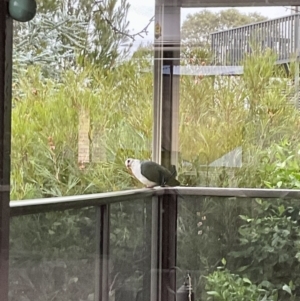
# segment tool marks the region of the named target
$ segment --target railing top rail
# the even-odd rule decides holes
[[[225,30],[222,30],[210,33],[211,36],[221,34],[235,30],[238,30],[252,26],[256,26],[264,24],[269,23],[276,21],[284,22],[286,21],[293,20],[298,16],[299,18],[300,14],[300,13],[296,13],[298,14],[293,14],[281,17],[278,17],[276,18],[263,21],[252,23],[245,25]]]
[[[190,195],[207,196],[226,197],[249,198],[300,198],[300,190],[292,189],[271,189],[249,188],[227,188],[205,187],[180,187],[176,190],[178,190],[179,195]],[[172,188],[165,188],[165,190],[172,190]]]
[[[97,206],[119,202],[128,201],[155,196],[161,196],[164,194],[176,194],[179,196],[207,196],[218,197],[257,198],[289,198],[300,199],[300,190],[282,189],[264,189],[242,188],[227,188],[205,187],[177,187],[173,188],[169,187],[163,188],[159,187],[154,189],[139,189],[95,194],[48,198],[28,200],[11,201],[10,204],[12,216],[17,215],[23,215],[47,211],[58,210],[73,209],[93,206]]]
[[[13,200],[10,202],[11,214],[12,216],[17,215],[22,215],[35,213],[54,210],[61,210],[81,208],[84,207],[97,206],[119,202],[128,201],[137,199],[141,198],[145,198],[153,196],[153,191],[150,189],[135,189],[133,190],[126,190],[122,191],[92,194],[70,196],[60,197],[56,197],[36,199],[20,200]]]
[[[148,195],[152,195],[151,190],[143,189],[134,189],[132,190],[127,190],[114,192],[98,193],[94,194],[78,195],[61,197],[41,198],[37,199],[17,200],[12,200],[10,203],[10,207],[18,207],[22,206],[22,207],[39,205],[46,204],[52,204],[56,203],[57,204],[67,202],[90,201],[98,200],[99,201],[103,199],[107,200],[108,199],[122,198],[131,197],[136,197]]]

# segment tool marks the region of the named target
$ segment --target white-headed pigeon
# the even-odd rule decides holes
[[[132,174],[143,184],[148,188],[151,188],[157,186],[177,186],[181,184],[175,179],[177,174],[176,171],[175,166],[173,166],[174,170],[172,172],[166,168],[152,161],[141,161],[137,159],[128,158],[125,162],[126,167],[131,170]]]

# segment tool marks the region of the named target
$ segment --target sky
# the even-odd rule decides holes
[[[128,0],[131,6],[129,12],[128,19],[130,23],[129,28],[132,34],[140,31],[147,25],[149,21],[154,15],[154,6],[155,0]],[[291,14],[291,7],[288,6],[284,7],[267,7],[235,7],[242,12],[246,13],[255,12],[259,12],[263,15],[271,19]],[[154,26],[155,25],[151,24],[148,35],[143,38],[139,37],[134,41],[133,50],[139,46],[141,42],[145,43],[153,41],[154,31]],[[192,14],[201,10],[196,8],[181,9],[181,24],[185,20],[188,14]],[[218,11],[225,8],[206,8],[212,11]]]

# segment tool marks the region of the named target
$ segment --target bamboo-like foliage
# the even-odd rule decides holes
[[[130,179],[124,172],[124,161],[129,154],[139,157],[141,151],[149,151],[152,127],[151,101],[152,97],[152,78],[151,74],[137,72],[137,67],[131,61],[118,67],[115,71],[105,75],[99,70],[91,67],[80,73],[70,71],[65,73],[62,83],[58,84],[51,79],[41,81],[39,68],[30,68],[19,80],[19,85],[15,87],[20,91],[23,96],[14,99],[12,145],[12,199],[34,198],[38,197],[88,193],[123,189],[130,186]],[[97,163],[92,163],[82,166],[77,159],[79,114],[83,108],[90,112],[91,124],[89,139],[92,144],[95,135],[99,133],[106,151],[107,160]],[[121,157],[117,156],[121,151]]]
[[[259,169],[262,152],[271,145],[279,142],[283,139],[292,140],[298,138],[299,112],[294,105],[292,78],[289,78],[281,67],[275,65],[276,58],[269,50],[264,53],[257,53],[246,58],[244,62],[244,75],[240,77],[205,77],[201,75],[193,77],[182,77],[181,81],[180,150],[183,160],[188,161],[193,164],[182,164],[182,171],[192,171],[196,172],[192,179],[181,178],[190,185],[199,185],[255,187],[264,185],[257,178],[252,180],[253,170]],[[212,167],[217,160],[235,150],[241,150],[240,165],[231,168],[227,166]]]
[[[150,72],[141,71],[145,63],[140,61],[128,60],[108,73],[103,73],[102,69],[88,66],[81,72],[72,70],[66,71],[60,83],[52,79],[42,80],[40,68],[28,68],[14,88],[18,91],[14,100],[13,121],[13,160],[12,179],[13,185],[12,198],[15,199],[116,190],[130,187],[130,178],[124,174],[124,159],[129,155],[146,159],[151,158],[152,108],[153,78]],[[180,106],[180,158],[179,175],[185,184],[196,185],[244,186],[251,187],[263,186],[264,180],[252,179],[254,169],[259,170],[261,155],[264,150],[282,139],[295,140],[299,132],[298,112],[290,100],[291,88],[288,84],[289,78],[282,74],[282,70],[274,68],[275,57],[267,53],[245,59],[245,72],[242,78],[187,76],[181,77]],[[77,162],[78,132],[79,115],[82,109],[88,111],[90,116],[89,140],[92,145],[96,136],[105,151],[106,160],[98,164],[92,163],[82,166]],[[212,163],[233,150],[242,147],[242,168],[209,167]],[[189,170],[183,162],[188,162],[197,175],[189,180],[185,175]],[[56,189],[54,183],[58,185]]]

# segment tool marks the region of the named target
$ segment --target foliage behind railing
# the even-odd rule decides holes
[[[89,195],[11,202],[12,219],[11,224],[10,271],[10,293],[13,301],[23,296],[24,300],[51,300],[56,297],[61,300],[79,298],[86,301],[94,298],[97,285],[97,255],[96,244],[99,243],[99,206],[110,206],[110,224],[109,283],[111,295],[119,296],[121,292],[124,300],[129,296],[134,299],[138,291],[145,289],[150,285],[151,240],[153,223],[152,202],[157,202],[170,194],[178,196],[177,234],[173,233],[177,238],[177,280],[179,287],[186,272],[191,271],[193,287],[197,301],[209,298],[213,296],[225,301],[230,297],[237,300],[285,300],[292,301],[299,296],[299,207],[300,190],[266,189],[241,189],[219,188],[177,187],[169,188],[146,189]]]

